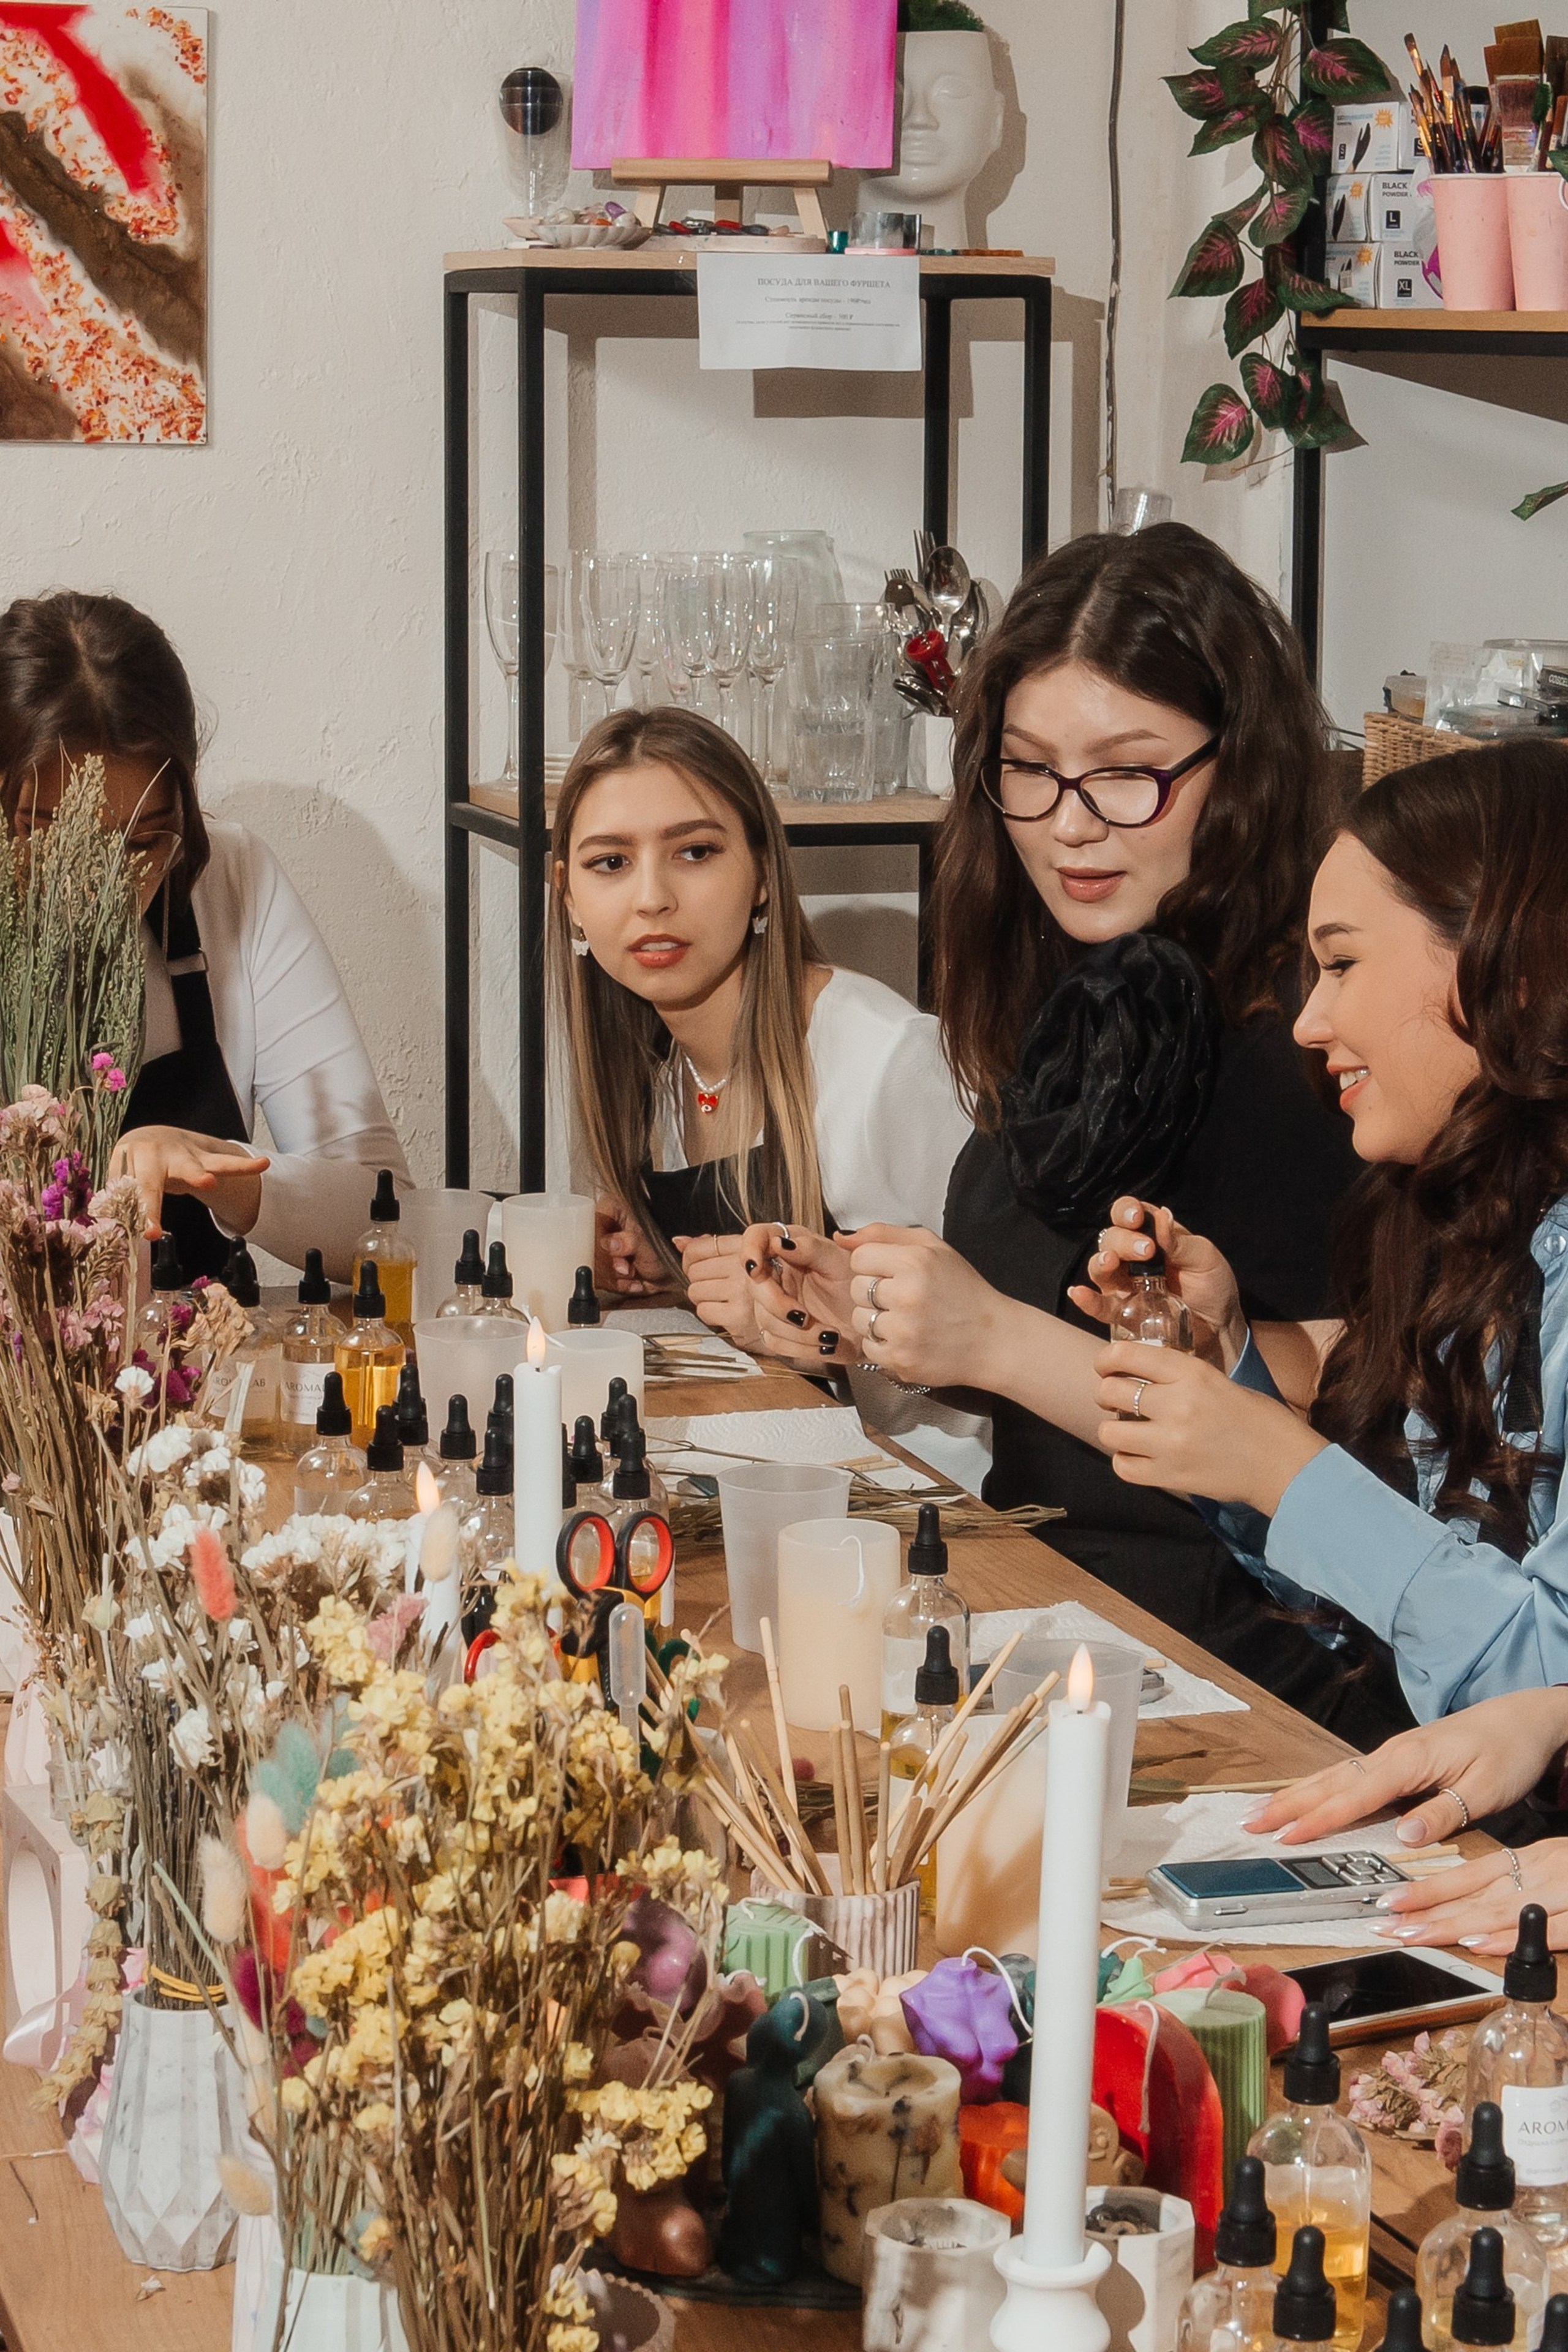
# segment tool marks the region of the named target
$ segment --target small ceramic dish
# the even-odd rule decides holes
[[[521,243],[546,246],[560,249],[586,247],[632,249],[647,242],[651,231],[629,214],[614,222],[510,218],[503,224]]]

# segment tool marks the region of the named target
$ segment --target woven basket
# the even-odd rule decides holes
[[[1477,740],[1448,730],[1439,730],[1381,709],[1365,714],[1363,788],[1386,774],[1437,755],[1473,746]]]

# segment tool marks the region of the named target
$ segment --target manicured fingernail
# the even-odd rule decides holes
[[[1386,1895],[1378,1899],[1374,1906],[1375,1910],[1379,1912],[1388,1912],[1393,1906],[1393,1896]]]
[[[1489,1937],[1482,1935],[1460,1937],[1458,1941],[1462,1948],[1468,1949],[1479,1949],[1490,1940]]]
[[[825,1355],[830,1355],[836,1350],[839,1341],[839,1334],[834,1330],[824,1330],[819,1337],[819,1351]]]
[[[793,1251],[796,1248],[796,1244],[785,1234],[781,1236],[781,1246],[786,1250]]]
[[[745,1263],[745,1270],[749,1276],[756,1274],[757,1266],[757,1261],[747,1259]]]
[[[1152,1251],[1153,1244],[1145,1237],[1141,1237],[1136,1241],[1135,1247],[1138,1255],[1147,1255]]]
[[[786,1318],[791,1324],[802,1328],[805,1328],[809,1319],[805,1312],[798,1310],[787,1310]]]
[[[1419,1846],[1430,1842],[1428,1829],[1422,1816],[1414,1816],[1402,1821],[1397,1824],[1395,1833],[1398,1840],[1407,1845]]]

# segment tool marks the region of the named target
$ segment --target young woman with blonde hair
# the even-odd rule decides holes
[[[779,815],[753,765],[728,734],[700,716],[664,708],[614,712],[585,736],[566,774],[556,815],[550,961],[570,1047],[576,1145],[605,1197],[606,1250],[623,1290],[684,1279],[695,1311],[745,1342],[757,1337],[739,1234],[758,1219],[830,1231],[889,1211],[917,1223],[938,1217],[952,1165],[970,1130],[940,1051],[936,1023],[876,980],[826,964],[798,900]]]

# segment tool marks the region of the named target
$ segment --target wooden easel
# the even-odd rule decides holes
[[[714,186],[714,220],[740,223],[745,187],[787,187],[793,194],[804,235],[826,242],[826,230],[818,191],[831,180],[832,164],[821,160],[751,160],[726,158],[616,159],[610,169],[615,186],[637,189],[634,215],[647,228],[657,229],[666,193],[670,185]]]

